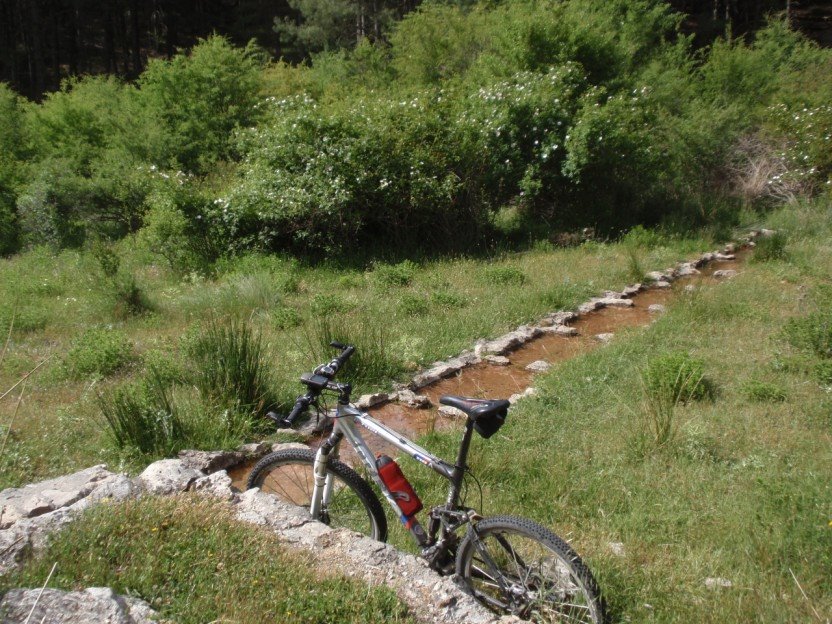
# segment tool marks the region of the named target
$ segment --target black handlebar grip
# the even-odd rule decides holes
[[[297,400],[292,410],[289,415],[282,419],[279,424],[285,428],[291,428],[295,420],[305,411],[308,406],[310,401],[307,396],[300,396]]]
[[[343,350],[348,346],[344,344],[336,341],[332,341],[330,344],[331,347],[337,348]]]
[[[355,347],[349,344],[336,359],[337,359],[339,370],[343,365],[351,356],[355,352]]]

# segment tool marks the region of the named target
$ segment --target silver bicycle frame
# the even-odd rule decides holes
[[[352,406],[339,404],[336,411],[333,435],[342,434],[354,449],[366,467],[371,477],[378,486],[386,499],[403,524],[407,524],[407,519],[402,513],[389,490],[379,476],[375,458],[356,425],[358,424],[394,446],[409,456],[430,468],[453,483],[455,478],[455,468],[418,445],[367,414]],[[326,466],[328,457],[321,446],[316,453],[314,469],[315,473],[315,482],[310,509],[312,517],[317,518],[323,504],[328,506],[332,492],[333,482],[333,475],[327,475]],[[331,452],[337,455],[337,447]]]

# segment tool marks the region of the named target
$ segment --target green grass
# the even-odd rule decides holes
[[[745,265],[730,284],[719,282],[679,296],[665,315],[647,328],[619,333],[614,343],[556,366],[537,381],[539,396],[522,402],[510,414],[506,425],[492,440],[475,442],[470,463],[485,488],[485,514],[508,512],[535,518],[569,539],[597,575],[608,600],[614,621],[651,622],[811,622],[832,612],[832,397],[814,370],[826,362],[824,332],[801,332],[795,347],[784,327],[804,327],[828,294],[832,272],[832,224],[827,203],[776,212],[768,222],[786,231],[791,254]],[[644,388],[639,378],[657,354],[685,352],[717,386],[712,399],[675,403],[675,435],[647,454],[640,445]],[[402,466],[429,505],[442,501],[442,484],[410,462]],[[434,434],[423,441],[427,447],[451,458],[458,443],[457,434]],[[709,589],[704,584],[708,576],[731,579],[732,588]],[[804,367],[783,367],[780,363],[789,356],[803,358]],[[616,556],[608,544],[623,542],[625,556]]]
[[[93,509],[61,532],[38,558],[30,562],[23,571],[0,578],[0,594],[9,587],[42,587],[53,564],[58,564],[48,587],[71,590],[93,586],[112,586],[118,593],[136,595],[150,602],[162,617],[183,624],[197,624],[207,622],[235,622],[240,624],[333,622],[362,624],[371,622],[398,623],[413,622],[393,592],[384,588],[371,589],[361,583],[318,571],[311,559],[296,552],[288,552],[268,530],[235,521],[230,509],[213,500],[145,498],[121,504],[103,504]]]

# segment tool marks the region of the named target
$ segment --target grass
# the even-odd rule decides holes
[[[556,366],[537,381],[539,394],[518,404],[497,436],[475,442],[470,463],[485,488],[485,514],[507,512],[533,517],[569,539],[594,570],[608,599],[614,621],[678,623],[769,622],[824,622],[832,611],[832,417],[832,394],[813,371],[827,362],[823,331],[801,331],[793,347],[787,328],[805,328],[826,300],[832,273],[832,224],[827,203],[772,214],[768,223],[788,235],[790,255],[745,265],[730,284],[718,283],[679,296],[667,313],[646,329],[619,334],[612,344]],[[646,364],[661,354],[686,353],[718,387],[711,400],[675,402],[672,423],[676,431],[653,453],[641,453],[637,442],[644,391],[640,379]],[[442,501],[442,483],[407,463],[402,467],[428,505]],[[458,435],[435,433],[423,441],[426,447],[452,458]],[[733,587],[712,589],[704,584],[707,577],[728,578]],[[784,367],[779,363],[787,357],[803,357],[804,366]],[[610,543],[624,543],[624,556],[615,554]]]
[[[145,498],[121,504],[103,504],[93,509],[61,532],[41,555],[20,572],[0,578],[0,594],[9,587],[41,587],[54,563],[58,564],[49,586],[69,590],[93,586],[108,586],[123,594],[137,595],[150,602],[163,618],[183,624],[210,622],[235,622],[239,624],[332,622],[361,624],[375,622],[408,623],[413,621],[392,591],[382,588],[371,589],[361,583],[321,572],[317,577],[315,564],[301,553],[286,551],[268,530],[235,521],[230,509],[213,500]]]

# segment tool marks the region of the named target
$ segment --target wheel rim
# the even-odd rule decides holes
[[[329,504],[323,509],[318,520],[335,528],[346,528],[376,538],[378,529],[372,516],[362,501],[352,488],[336,474],[331,471],[327,475],[334,480]],[[264,475],[259,486],[262,492],[272,495],[286,502],[309,509],[311,503],[314,486],[313,465],[294,463],[275,466]]]
[[[467,570],[472,589],[479,598],[496,609],[506,611],[538,623],[591,623],[595,621],[593,609],[582,583],[573,573],[557,552],[536,540],[520,533],[504,531],[493,531],[480,535],[480,541],[487,554],[479,552],[475,546]]]

